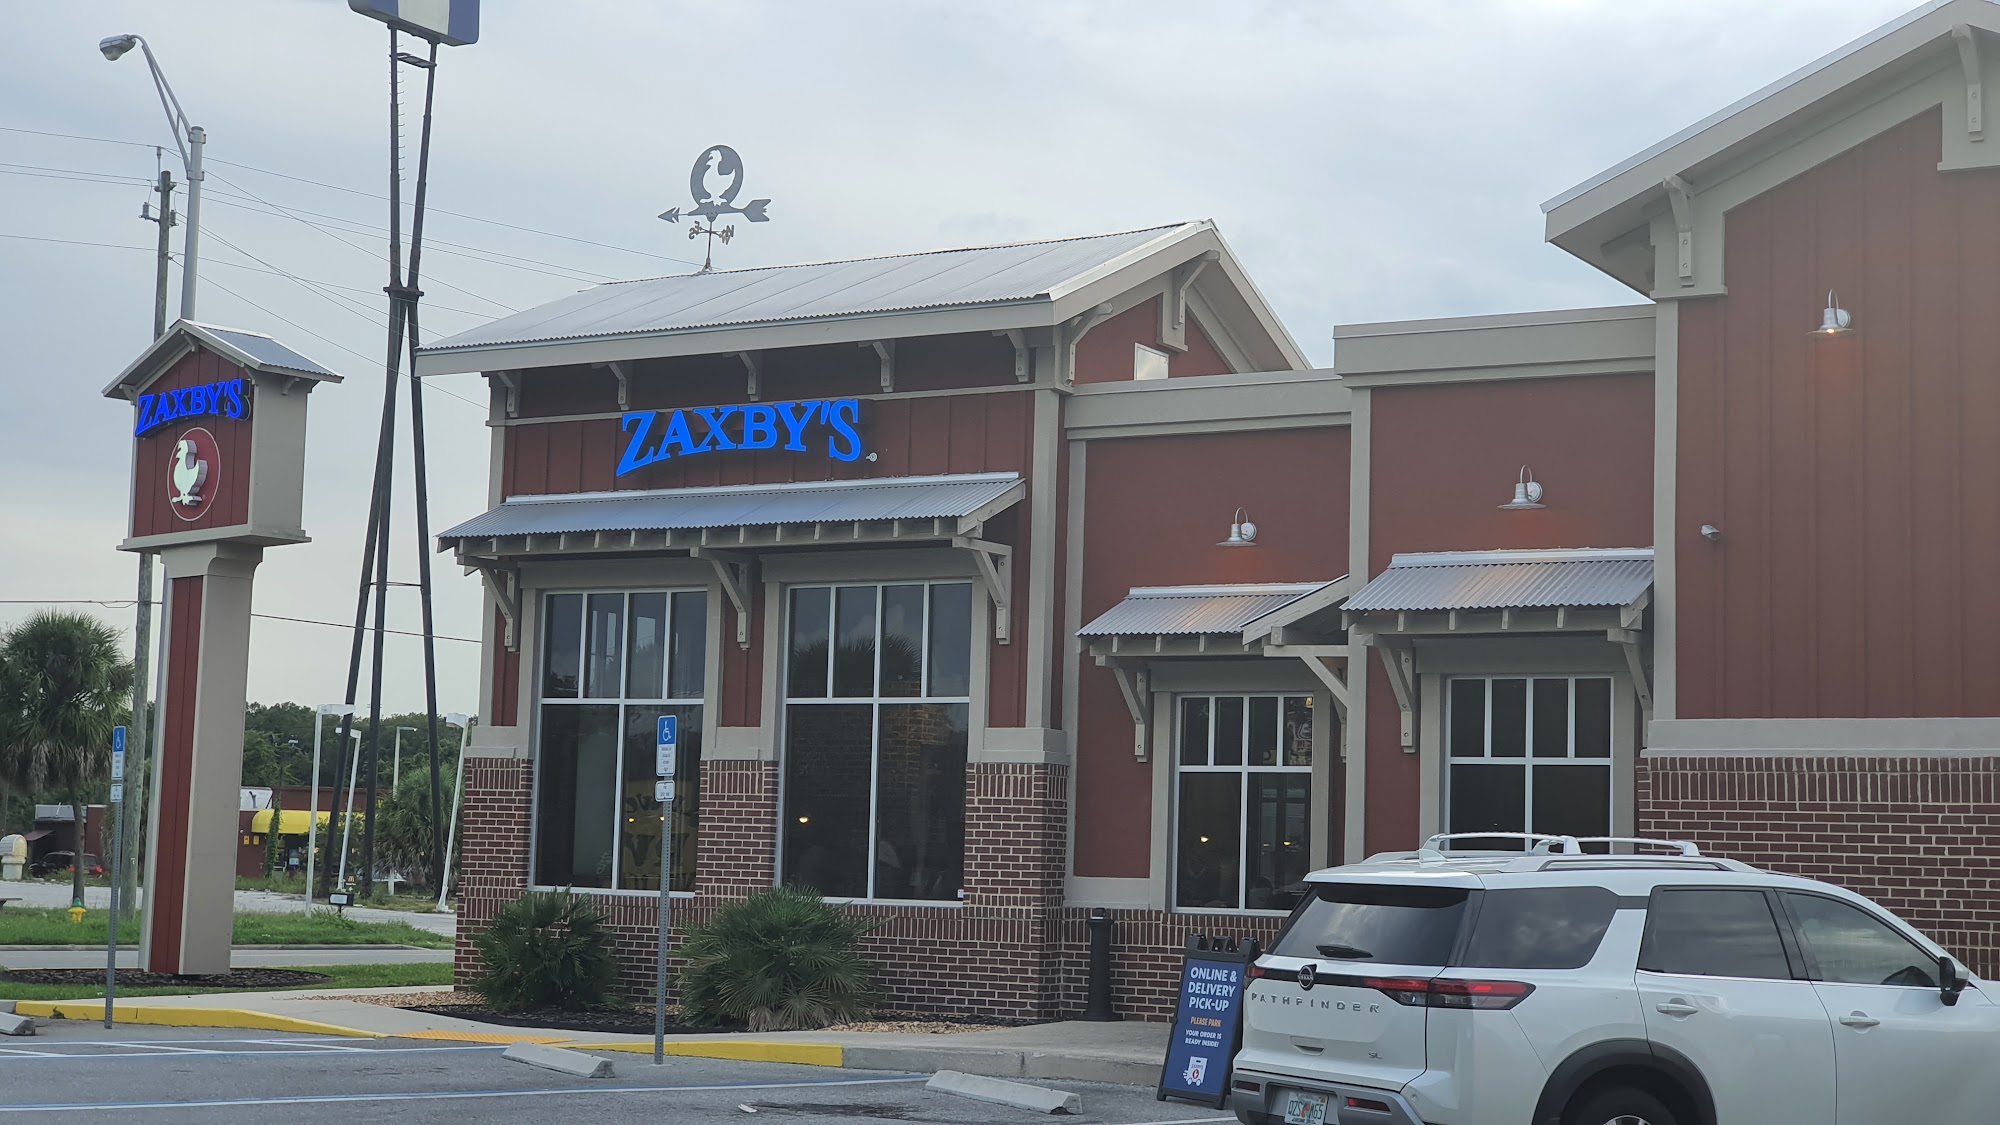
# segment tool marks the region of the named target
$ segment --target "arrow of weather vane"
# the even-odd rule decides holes
[[[716,145],[704,150],[693,166],[690,177],[690,191],[696,204],[684,212],[679,206],[663,212],[657,217],[675,224],[685,215],[694,220],[688,231],[689,240],[706,235],[708,244],[701,273],[712,270],[712,249],[717,238],[727,245],[735,235],[735,225],[720,226],[717,221],[727,215],[742,215],[748,222],[768,222],[767,206],[771,202],[768,198],[753,199],[739,207],[734,202],[741,191],[744,178],[743,165],[737,153],[727,145]]]

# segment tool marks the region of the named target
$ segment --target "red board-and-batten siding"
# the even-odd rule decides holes
[[[154,905],[151,971],[179,972],[190,825],[189,816],[193,776],[194,734],[205,578],[194,576],[173,579],[168,583],[167,700],[159,766],[159,819],[151,899]]]
[[[135,478],[131,524],[133,537],[235,526],[248,522],[251,451],[251,419],[234,420],[215,415],[202,415],[171,422],[135,439]],[[222,464],[212,467],[207,486],[212,500],[198,517],[190,521],[175,515],[171,501],[171,461],[179,435],[193,427],[205,428],[216,438]],[[148,394],[247,377],[242,369],[213,353],[199,349],[179,361],[144,390]]]
[[[1941,111],[1931,110],[1734,209],[1727,218],[1727,296],[1682,303],[1679,340],[1679,436],[1676,543],[1679,589],[1678,718],[2000,716],[2000,582],[2000,375],[2000,171],[1941,172]],[[1830,288],[1854,315],[1855,333],[1841,338],[1808,337]],[[1704,522],[1722,529],[1719,542],[1700,537]]]
[[[1650,375],[1624,374],[1379,388],[1369,391],[1373,470],[1369,476],[1369,549],[1371,573],[1379,573],[1397,552],[1646,546],[1652,543],[1653,382]],[[1364,841],[1367,852],[1409,848],[1418,842],[1421,787],[1419,756],[1402,751],[1399,709],[1386,677],[1376,668],[1368,675],[1368,809]],[[1547,489],[1545,510],[1501,511],[1524,464]]]

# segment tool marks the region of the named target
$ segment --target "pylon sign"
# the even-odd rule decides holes
[[[166,578],[161,629],[161,681],[152,765],[146,877],[147,905],[139,959],[147,971],[180,975],[227,973],[230,963],[252,579],[265,547],[309,541],[301,525],[307,394],[321,382],[338,382],[340,377],[267,336],[183,321],[174,325],[104,391],[106,397],[130,403],[134,413],[130,533],[120,549],[160,555]]]
[[[386,23],[398,30],[444,45],[455,46],[471,44],[477,40],[479,29],[478,0],[349,0],[350,8],[354,11]]]

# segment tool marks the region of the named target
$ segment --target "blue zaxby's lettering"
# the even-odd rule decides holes
[[[859,432],[860,402],[856,399],[823,400],[630,412],[622,415],[621,428],[626,443],[615,472],[619,477],[660,461],[728,450],[782,450],[803,453],[821,450],[833,460],[849,462],[862,458],[862,445]]]
[[[248,412],[248,393],[245,379],[237,378],[192,387],[142,394],[138,397],[135,436],[142,436],[155,429],[180,419],[212,415],[234,420],[245,418]]]

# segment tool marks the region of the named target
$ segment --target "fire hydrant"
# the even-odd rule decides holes
[[[80,924],[83,920],[86,912],[84,907],[77,905],[72,905],[67,911],[72,924]]]

